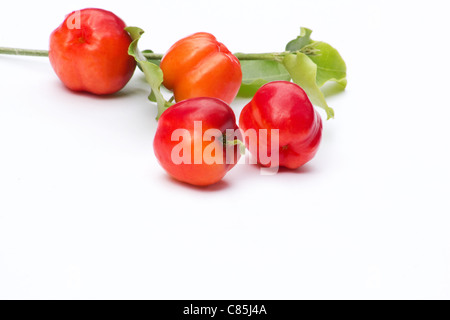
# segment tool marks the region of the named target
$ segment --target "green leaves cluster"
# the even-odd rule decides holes
[[[244,97],[250,97],[263,85],[269,82],[278,80],[293,81],[303,88],[308,95],[312,103],[326,110],[328,119],[333,118],[334,114],[333,109],[329,107],[320,88],[329,81],[333,81],[339,84],[344,90],[347,84],[346,75],[346,65],[344,61],[337,50],[327,43],[314,41],[310,38],[312,31],[306,28],[301,28],[300,36],[288,43],[284,53],[274,55],[273,61],[263,60],[257,60],[241,61],[243,74],[243,80],[239,96]]]
[[[157,119],[159,119],[163,112],[173,104],[167,101],[161,93],[160,88],[163,82],[163,72],[157,64],[147,60],[138,49],[138,43],[144,31],[137,27],[128,27],[124,29],[130,34],[132,40],[133,40],[129,48],[128,54],[134,57],[139,67],[143,72],[147,81],[151,87],[152,91],[149,97],[149,100],[157,103],[158,111]]]

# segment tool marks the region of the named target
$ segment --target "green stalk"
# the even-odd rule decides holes
[[[254,53],[250,54],[242,53],[235,53],[235,56],[240,60],[266,60],[279,61],[288,53],[283,52],[281,53]],[[12,48],[0,47],[0,54],[9,55],[32,56],[44,57],[48,57],[49,53],[47,50],[36,50],[28,49]],[[143,53],[144,57],[150,60],[160,60],[163,58],[163,54],[151,53]]]
[[[241,61],[246,60],[268,60],[279,61],[283,56],[287,54],[288,53],[283,52],[283,53],[259,53],[251,54],[241,53],[237,53],[233,54]],[[164,57],[163,56],[162,54],[152,53],[143,53],[144,57],[148,59],[149,60],[160,60]]]
[[[249,60],[264,60],[277,61],[281,61],[283,58],[287,53],[286,52],[282,52],[280,53],[249,53],[251,54],[243,53],[236,53],[234,54],[238,59],[242,61]]]
[[[12,48],[0,47],[0,54],[9,55],[31,56],[46,57],[48,57],[49,52],[45,50],[34,50],[26,49]]]

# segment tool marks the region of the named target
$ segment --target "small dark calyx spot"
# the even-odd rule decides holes
[[[79,43],[85,43],[86,42],[84,38],[85,37],[79,37],[78,39]]]
[[[287,151],[289,147],[288,145],[284,145],[286,146],[282,146],[281,150],[282,148],[282,151]]]

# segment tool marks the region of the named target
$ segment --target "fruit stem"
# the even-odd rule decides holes
[[[248,60],[262,60],[281,61],[285,55],[291,52],[281,52],[279,53],[249,53],[251,54],[243,53],[237,53],[233,54],[241,61]],[[26,49],[14,48],[0,47],[0,54],[11,55],[29,56],[48,57],[49,53],[47,50],[40,50]],[[143,53],[144,57],[149,60],[161,60],[164,55],[155,53]]]
[[[242,61],[249,60],[264,60],[277,61],[281,61],[286,54],[287,53],[284,52],[280,53],[249,53],[251,54],[245,53],[236,53],[234,54],[238,59]]]
[[[284,52],[280,53],[254,53],[250,54],[242,53],[237,53],[233,54],[241,61],[246,60],[265,60],[280,61],[287,52]],[[143,55],[146,59],[151,60],[160,60],[164,57],[163,56],[162,54],[152,53],[143,53]]]
[[[224,135],[224,145],[229,146],[234,146],[238,145],[239,146],[239,150],[241,154],[241,155],[245,155],[246,151],[246,147],[244,143],[244,142],[240,141],[242,140],[236,139],[231,141],[227,140],[226,139],[226,135]]]
[[[26,49],[12,48],[0,47],[0,54],[11,55],[29,56],[48,57],[49,52],[45,50],[38,50]]]

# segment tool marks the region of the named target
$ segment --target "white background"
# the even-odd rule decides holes
[[[234,52],[282,51],[286,43],[297,36],[300,25],[314,29],[313,39],[326,41],[337,47],[348,64],[348,91],[328,98],[337,118],[325,123],[323,144],[316,158],[299,171],[283,171],[274,177],[261,176],[257,167],[239,164],[219,185],[200,190],[170,180],[156,161],[151,146],[156,127],[156,107],[145,99],[149,91],[139,71],[119,95],[103,98],[71,93],[62,86],[45,58],[0,56],[0,298],[42,298],[249,299],[382,299],[450,298],[450,169],[449,142],[450,132],[448,15],[445,1],[183,1],[40,1],[13,1],[0,11],[0,46],[47,49],[49,35],[70,11],[92,6],[112,10],[130,25],[140,26],[147,31],[140,47],[164,52],[177,40],[196,31],[212,32]],[[237,100],[232,106],[237,115],[248,100]]]

